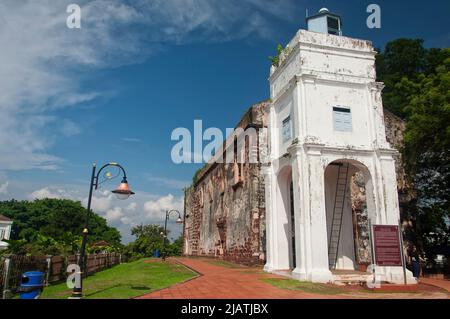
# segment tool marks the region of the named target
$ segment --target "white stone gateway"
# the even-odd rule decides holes
[[[272,101],[269,114],[269,164],[265,165],[267,262],[264,269],[269,272],[290,271],[293,278],[315,282],[334,282],[333,272],[359,270],[355,261],[354,226],[349,188],[351,177],[358,171],[364,178],[367,213],[372,224],[399,225],[399,208],[394,156],[396,152],[386,140],[381,93],[384,83],[376,82],[375,65],[375,51],[370,42],[337,35],[300,30],[290,42],[278,65],[272,66],[269,80]],[[403,283],[403,267],[379,267],[382,281]],[[417,282],[407,269],[407,283]]]

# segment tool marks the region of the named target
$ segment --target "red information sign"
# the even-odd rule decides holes
[[[388,225],[373,225],[373,232],[375,251],[375,255],[376,265],[381,266],[402,266],[401,254],[398,229],[398,226]]]

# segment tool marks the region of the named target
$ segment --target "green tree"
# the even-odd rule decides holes
[[[414,85],[417,89],[410,95],[408,105],[405,109],[408,115],[407,129],[405,137],[405,151],[408,169],[413,179],[418,194],[417,209],[417,218],[419,230],[423,235],[423,246],[427,251],[431,251],[432,246],[448,243],[450,231],[449,221],[450,217],[450,198],[449,194],[450,188],[450,57],[441,65],[436,68],[436,73],[427,75],[421,74],[418,78],[418,83]]]
[[[426,51],[423,47],[423,40],[419,39],[397,39],[386,44],[384,52],[377,55],[376,62],[377,77],[379,81],[383,81],[385,85],[383,93],[383,103],[386,108],[395,114],[403,118],[406,116],[404,109],[407,105],[408,99],[404,97],[408,92],[403,91],[403,86],[398,85],[404,78],[409,79],[414,79],[418,73],[423,71],[426,63]]]
[[[379,75],[382,77],[387,76],[400,76],[413,77],[418,73],[422,72],[426,63],[425,59],[426,51],[423,46],[423,39],[406,39],[402,38],[387,43],[384,52],[384,69],[381,69],[383,73]]]
[[[131,234],[135,236],[136,240],[131,244],[132,249],[131,250],[133,254],[138,254],[142,256],[149,257],[153,256],[155,250],[162,251],[163,245],[163,238],[162,233],[164,232],[164,228],[159,225],[151,225],[139,225],[132,228]]]
[[[178,256],[182,255],[183,249],[183,237],[181,236],[178,238],[173,242],[168,245],[166,249],[167,249],[167,255],[170,256]]]
[[[11,240],[16,242],[10,248],[20,252],[53,254],[57,252],[62,253],[72,253],[78,250],[82,231],[84,227],[87,211],[80,203],[75,201],[62,199],[42,199],[33,201],[19,201],[13,200],[0,202],[0,213],[12,219],[13,225],[11,235]],[[121,237],[118,230],[108,226],[106,220],[92,212],[89,217],[89,232],[88,243],[92,243],[101,240],[107,241],[111,246],[120,246]]]
[[[163,251],[163,236],[164,230],[163,226],[150,224],[148,225],[139,225],[132,228],[131,234],[135,236],[136,240],[127,245],[125,249],[127,257],[135,259],[145,257],[152,257],[157,249],[162,253]],[[168,256],[181,255],[182,251],[182,239],[181,237],[171,243],[166,238],[166,251]],[[167,229],[167,236],[170,233]]]
[[[407,173],[417,192],[417,200],[403,216],[415,222],[414,233],[418,244],[423,247],[430,257],[433,246],[448,244],[450,231],[450,210],[448,194],[450,190],[450,154],[450,97],[449,93],[450,83],[449,69],[450,65],[450,48],[437,48],[427,49],[423,48],[423,41],[418,39],[398,39],[387,44],[384,52],[379,52],[376,58],[378,80],[384,82],[386,87],[383,92],[383,103],[387,109],[406,120],[405,146],[402,151],[406,162]]]
[[[448,55],[448,49],[432,48],[427,50],[423,46],[423,40],[419,39],[397,39],[386,44],[384,52],[378,52],[376,59],[376,63],[377,79],[385,83],[385,88],[383,91],[383,101],[384,107],[402,118],[408,118],[409,113],[405,109],[408,105],[411,95],[416,89],[415,85],[420,82],[419,76],[424,75],[434,74],[437,67],[443,64]],[[409,83],[411,86],[404,86]]]

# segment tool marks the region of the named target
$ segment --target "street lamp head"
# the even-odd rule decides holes
[[[180,218],[182,217],[178,217],[178,219],[176,221],[177,224],[182,224],[183,222],[184,221]]]
[[[123,200],[124,200],[128,199],[131,195],[135,194],[129,187],[126,177],[124,177],[121,182],[117,189],[113,190],[112,193],[114,193],[118,199]]]

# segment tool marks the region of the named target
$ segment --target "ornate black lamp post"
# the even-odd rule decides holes
[[[80,287],[74,287],[73,289],[72,298],[82,298],[82,275],[85,270],[85,250],[87,241],[89,221],[89,217],[91,210],[91,206],[92,196],[93,190],[96,190],[100,184],[106,181],[118,177],[122,172],[123,176],[120,184],[116,189],[112,191],[118,199],[123,200],[127,199],[135,193],[131,191],[128,184],[127,179],[126,173],[123,167],[117,163],[112,162],[102,166],[96,174],[96,163],[93,164],[89,193],[87,208],[87,212],[86,216],[85,225],[83,232],[82,242],[80,250],[80,254],[78,262],[81,271],[80,278]],[[119,168],[119,173],[116,175],[112,175],[110,171],[105,172],[103,176],[105,180],[99,182],[99,178],[100,174],[105,168],[110,166]]]
[[[178,210],[172,209],[174,210],[167,210],[166,213],[164,231],[164,233],[162,233],[163,239],[163,249],[162,260],[165,260],[166,256],[166,247],[167,229],[167,223],[169,219],[171,213],[177,213],[178,215],[178,217],[176,221],[177,224],[182,224],[183,222],[180,212]]]

